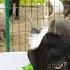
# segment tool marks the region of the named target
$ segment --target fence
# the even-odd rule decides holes
[[[4,22],[2,23],[6,23],[4,24],[5,26],[4,30],[5,28],[5,35],[4,33],[5,37],[3,40],[1,40],[0,44],[1,42],[0,46],[0,50],[1,52],[6,51],[27,51],[29,48],[28,42],[28,38],[30,34],[31,28],[33,26],[39,29],[41,28],[41,21],[44,17],[44,7],[43,2],[45,1],[42,0],[40,4],[41,5],[37,5],[36,3],[32,5],[32,3],[28,4],[29,3],[25,4],[25,2],[22,6],[22,3],[20,3],[19,8],[19,19],[16,19],[16,14],[15,13],[16,7],[14,3],[13,6],[13,13],[11,17],[9,13],[11,12],[9,10],[11,9],[10,5],[9,0],[6,0],[4,4],[5,6],[6,7],[1,7],[0,9],[4,10],[3,9],[5,10],[4,14],[2,11],[0,17],[4,20],[0,20]],[[3,4],[2,2],[1,4]]]
[[[0,16],[2,18],[1,22],[4,21],[3,23],[5,23],[5,34],[4,32],[5,36],[4,39],[0,41],[0,50],[1,52],[6,51],[27,51],[29,48],[28,42],[28,38],[30,35],[31,29],[32,27],[36,27],[37,29],[41,29],[42,25],[41,22],[42,24],[42,19],[44,22],[44,17],[47,13],[48,15],[48,5],[44,5],[46,4],[46,1],[44,0],[36,0],[36,2],[32,2],[32,0],[28,1],[30,3],[24,3],[23,1],[23,4],[21,0],[20,2],[21,2],[19,6],[19,18],[16,19],[16,14],[15,13],[16,7],[14,3],[13,6],[13,13],[11,17],[9,13],[10,5],[9,0],[5,0],[5,5],[4,3],[5,7],[5,12],[4,13],[6,14],[1,13]],[[27,2],[27,0],[24,1]],[[0,9],[2,9],[1,7]]]

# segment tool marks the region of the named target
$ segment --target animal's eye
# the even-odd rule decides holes
[[[47,70],[64,70],[65,67],[65,70],[66,70],[67,62],[58,62],[56,63],[48,64]]]
[[[61,63],[57,63],[53,65],[55,70],[60,70],[63,66],[65,64]]]
[[[48,69],[46,70],[60,70],[63,66],[63,64],[61,63],[54,63],[56,64],[52,64],[48,65]]]

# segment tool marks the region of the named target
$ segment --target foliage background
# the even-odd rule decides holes
[[[20,0],[20,5],[25,6],[31,6],[32,5],[33,6],[38,5],[42,5],[48,0]],[[0,0],[0,3],[4,2],[6,0]],[[70,1],[70,0],[60,0],[63,1]],[[58,0],[56,0],[56,1],[57,1]]]
[[[38,4],[41,5],[42,5],[47,1],[45,0],[20,0],[20,5],[25,6],[32,6],[30,5],[34,6]],[[0,0],[0,3],[2,3],[6,0]]]

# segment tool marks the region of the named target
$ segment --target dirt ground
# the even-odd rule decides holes
[[[16,15],[13,15],[13,17],[11,21],[10,22],[10,39],[11,39],[10,43],[11,43],[10,47],[10,51],[27,51],[29,48],[28,42],[28,38],[30,35],[30,33],[32,26],[37,28],[38,29],[42,28],[41,27],[41,21],[43,20],[44,14],[44,7],[43,6],[40,6],[36,7],[20,7],[20,16],[19,20],[15,20],[14,16]],[[3,40],[3,43],[1,40],[1,45],[0,50],[1,52],[6,51],[6,46],[5,48],[6,44]]]

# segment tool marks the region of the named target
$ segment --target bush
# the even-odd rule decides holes
[[[37,5],[38,2],[41,6],[42,5],[47,1],[45,0],[20,0],[20,5],[25,6],[25,5],[28,6],[34,5],[33,6]],[[0,3],[4,2],[6,0],[0,0]]]
[[[29,0],[20,0],[20,5],[25,6],[25,5],[28,6],[32,6],[30,5],[34,6],[38,4],[37,3],[41,5],[43,5],[44,4],[46,0],[31,0],[33,1]]]
[[[3,3],[4,1],[5,0],[0,0],[0,3]]]
[[[20,70],[34,70],[32,64],[30,64],[26,66],[21,68]]]

